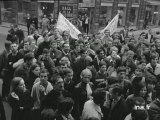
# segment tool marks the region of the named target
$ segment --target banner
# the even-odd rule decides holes
[[[117,14],[109,23],[104,29],[99,32],[102,33],[103,38],[104,36],[104,31],[108,29],[109,31],[110,29],[110,35],[111,35],[115,32],[116,32],[118,24],[119,14]]]
[[[66,30],[66,31],[70,31],[70,34],[72,38],[77,39],[78,39],[78,34],[82,33],[68,20],[60,13],[59,14],[57,23],[56,28],[62,32]]]

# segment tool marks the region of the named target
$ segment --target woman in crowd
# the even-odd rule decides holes
[[[12,108],[12,115],[11,120],[30,120],[31,118],[31,110],[33,106],[33,101],[28,90],[26,89],[24,81],[21,77],[15,77],[11,82],[10,90],[10,94],[9,95],[8,100]]]
[[[155,85],[159,83],[160,73],[159,55],[160,53],[160,39],[158,38],[151,44],[146,42],[145,38],[146,34],[145,32],[141,32],[138,40],[133,34],[127,33],[127,36],[124,36],[124,41],[121,37],[121,33],[117,32],[111,35],[110,29],[105,30],[104,36],[99,32],[89,36],[86,34],[81,33],[77,35],[77,39],[73,38],[71,31],[61,31],[50,24],[46,14],[44,16],[42,23],[42,36],[38,31],[33,29],[34,34],[25,37],[33,40],[28,39],[22,40],[21,47],[19,47],[19,44],[12,43],[11,48],[11,54],[9,51],[6,61],[7,64],[4,68],[1,64],[0,70],[5,69],[6,71],[6,75],[9,81],[13,79],[11,83],[11,91],[8,99],[13,111],[12,120],[18,120],[29,119],[29,115],[33,120],[40,120],[41,118],[44,120],[54,119],[61,120],[71,119],[79,120],[82,118],[86,120],[102,120],[103,117],[106,120],[124,120],[127,115],[127,113],[130,114],[132,120],[138,120],[138,116],[144,115],[140,112],[133,110],[135,104],[137,104],[137,98],[141,97],[145,102],[145,104],[151,103],[156,99],[155,94]],[[100,98],[95,98],[94,90],[98,88],[103,88],[107,94],[107,99],[102,99],[106,105],[94,105],[99,103]],[[27,51],[34,53],[32,58],[27,61],[28,66],[24,66],[26,62],[24,57],[21,54],[21,50],[17,48],[25,48],[27,44]],[[87,117],[86,113],[83,110],[88,112],[88,108],[94,107],[100,113],[100,117],[94,116]],[[21,63],[20,67],[22,67],[24,71],[18,71],[23,74],[27,72],[27,77],[20,78],[18,73],[16,78],[10,77],[18,70]],[[33,114],[31,116],[27,113],[32,109],[32,105],[31,95],[34,100]],[[82,16],[83,28],[86,21]],[[1,56],[0,61],[3,61],[5,56]],[[14,37],[14,41],[18,41],[18,38]],[[15,25],[13,29],[14,30],[18,28]],[[7,91],[3,91],[7,96]],[[145,115],[141,118],[145,120]],[[126,113],[127,107],[129,109]],[[120,87],[117,87],[117,83]],[[30,91],[26,90],[26,87]],[[34,63],[33,62],[33,57],[34,57]],[[10,85],[10,83],[6,85]],[[118,106],[122,106],[122,108]]]
[[[30,92],[31,92],[33,85],[36,81],[38,81],[40,73],[40,66],[37,64],[33,64],[30,69],[29,74],[28,85],[26,85],[26,86]]]

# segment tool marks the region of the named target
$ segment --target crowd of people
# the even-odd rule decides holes
[[[62,33],[52,25],[49,28],[44,26],[44,32],[39,34],[39,30],[33,26],[33,30],[29,32],[29,35],[25,36],[22,30],[16,25],[12,25],[5,43],[5,49],[1,51],[0,58],[0,116],[1,120],[5,120],[5,113],[3,104],[3,100],[9,103],[12,109],[12,113],[11,120],[160,120],[160,63],[159,59],[160,51],[160,37],[152,35],[151,29],[148,33],[142,32],[137,40],[134,35],[128,34],[128,27],[119,32],[115,32],[111,37],[110,30],[105,30],[103,38],[99,33],[89,36],[83,33],[78,35],[78,40],[71,38],[69,31],[63,31]]]

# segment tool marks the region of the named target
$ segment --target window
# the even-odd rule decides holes
[[[119,0],[120,3],[127,3],[129,1],[127,0]]]
[[[132,3],[135,4],[139,4],[140,2],[140,0],[132,0]]]
[[[19,0],[17,3],[18,3],[18,12],[22,12],[22,1]]]
[[[15,1],[2,1],[1,4],[1,18],[3,22],[12,23],[16,23],[17,11],[15,8],[15,7],[17,4],[17,2]]]
[[[79,3],[83,3],[83,0],[79,0]]]
[[[101,3],[112,2],[114,2],[114,0],[101,0]]]
[[[111,19],[112,10],[112,6],[101,6],[100,9],[100,13],[99,24],[101,27],[105,27]]]

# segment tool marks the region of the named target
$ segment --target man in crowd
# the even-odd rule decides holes
[[[134,35],[129,35],[127,30],[123,33],[116,32],[112,36],[110,33],[110,29],[105,30],[105,36],[102,40],[101,35],[96,33],[90,37],[80,33],[76,40],[72,38],[70,31],[66,30],[60,31],[51,24],[48,23],[48,19],[45,14],[42,22],[42,29],[43,35],[41,36],[38,30],[32,29],[34,34],[24,37],[23,36],[15,25],[9,32],[14,36],[10,49],[8,45],[0,58],[0,66],[1,74],[0,79],[2,79],[4,87],[6,88],[5,95],[8,96],[10,83],[14,76],[18,77],[22,77],[24,81],[16,81],[14,90],[21,94],[24,94],[18,90],[24,87],[24,82],[27,86],[26,91],[30,88],[32,91],[30,97],[32,97],[34,105],[32,106],[33,113],[31,117],[35,120],[43,119],[41,120],[50,120],[55,118],[63,120],[70,119],[80,120],[81,118],[85,120],[102,120],[103,117],[106,120],[124,120],[128,114],[137,117],[138,112],[128,110],[129,107],[136,103],[137,100],[131,98],[131,104],[126,104],[125,98],[130,98],[131,95],[133,98],[142,97],[146,104],[150,104],[151,108],[149,112],[150,118],[154,120],[158,120],[158,107],[155,113],[155,106],[158,106],[158,92],[158,88],[154,85],[158,85],[160,73],[159,67],[160,61],[159,59],[160,49],[159,39],[157,38],[152,42],[152,46],[145,38],[147,33],[141,32],[138,40]],[[16,103],[25,105],[25,100],[19,101],[17,98]],[[33,87],[26,83],[29,81],[33,83]],[[32,65],[33,61],[33,58],[35,58],[36,65]],[[136,80],[143,80],[143,85],[138,83],[140,82]],[[88,23],[87,19],[84,19],[84,24]],[[157,93],[157,98],[155,98],[155,90]],[[8,72],[2,72],[5,68]],[[145,114],[145,118],[147,118],[149,114]],[[124,35],[124,42],[122,39],[122,35]],[[19,45],[18,39],[22,43]],[[36,78],[31,80],[32,76]],[[151,38],[150,34],[147,38]],[[154,78],[154,82],[150,79]],[[153,76],[151,78],[147,75]],[[63,105],[65,109],[63,111]],[[21,108],[24,113],[23,108]]]

